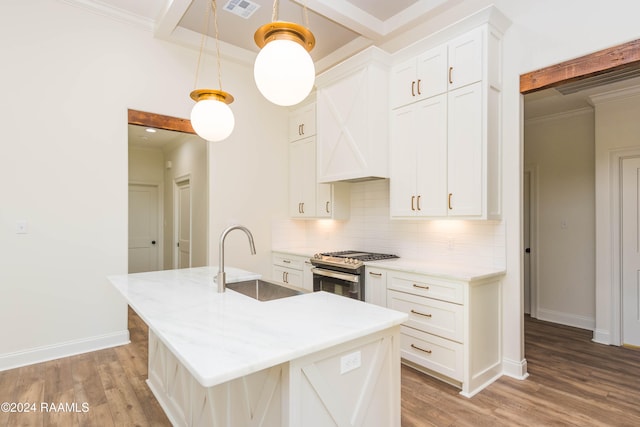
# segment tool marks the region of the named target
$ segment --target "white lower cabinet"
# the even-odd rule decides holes
[[[386,270],[369,266],[365,266],[365,302],[385,307],[387,307],[387,274]]]
[[[500,277],[495,276],[476,280],[455,280],[421,274],[387,270],[387,307],[409,314],[409,319],[401,326],[401,356],[404,363],[460,387],[464,396],[471,397],[496,379],[502,374],[501,335],[501,304]]]
[[[311,269],[311,265],[309,262],[309,257],[288,254],[286,253],[272,252],[272,280],[281,282],[311,291],[313,290],[313,285]]]

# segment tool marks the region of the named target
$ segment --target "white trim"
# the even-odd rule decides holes
[[[6,370],[57,359],[104,349],[131,343],[130,342],[129,332],[126,328],[125,330],[118,332],[55,344],[46,346],[38,347],[23,351],[0,355],[0,371]]]
[[[594,107],[583,107],[577,109],[559,112],[531,118],[525,120],[525,125],[535,125],[558,120],[565,120],[573,117],[578,116],[585,114],[595,114]]]
[[[631,158],[640,157],[640,147],[629,147],[609,151],[610,189],[609,189],[611,197],[610,201],[611,217],[610,227],[611,249],[610,258],[611,275],[610,279],[611,287],[611,331],[599,331],[598,336],[594,335],[593,341],[620,346],[623,342],[622,329],[622,296],[621,237],[622,230],[621,215],[621,186],[622,160],[626,158]],[[609,342],[602,341],[603,337],[609,337]]]
[[[537,222],[539,214],[538,207],[539,190],[538,186],[539,178],[538,180],[539,169],[537,164],[528,164],[524,166],[524,172],[529,174],[529,234],[529,246],[531,249],[529,256],[530,268],[529,289],[530,287],[530,315],[534,318],[538,317],[539,300],[538,297],[538,280],[539,274],[537,259],[539,244],[539,239]]]
[[[179,237],[179,203],[178,205],[179,191],[180,187],[186,182],[190,190],[189,207],[189,213],[190,219],[189,223],[190,227],[189,234],[189,268],[192,264],[193,234],[193,196],[192,191],[193,189],[191,173],[186,173],[174,178],[173,193],[173,239],[172,243],[173,249],[173,268],[177,270],[179,262],[179,249],[177,244]]]
[[[97,0],[58,0],[69,5],[80,8],[105,17],[136,26],[150,32],[153,31],[155,25],[154,20],[135,14],[131,12]]]
[[[593,317],[580,316],[559,311],[544,309],[539,309],[537,319],[541,320],[588,330],[594,331],[595,327],[595,318]]]
[[[503,369],[503,375],[505,375],[517,379],[522,380],[526,379],[529,375],[527,371],[527,362],[525,358],[520,361],[511,360],[504,357],[502,363]]]

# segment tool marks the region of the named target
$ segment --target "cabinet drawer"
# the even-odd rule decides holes
[[[464,335],[464,313],[463,306],[441,301],[389,290],[387,299],[389,308],[409,314],[409,318],[404,325],[448,339],[462,343]]]
[[[403,325],[401,328],[400,343],[401,351],[401,357],[407,360],[455,380],[459,381],[463,381],[463,345],[439,337],[424,333]]]
[[[272,254],[272,263],[275,265],[282,266],[288,268],[303,271],[304,263],[307,258],[300,257],[294,256],[289,256],[282,254]]]
[[[407,292],[416,295],[428,297],[459,304],[463,304],[464,300],[464,288],[462,284],[450,282],[433,278],[429,278],[418,274],[405,274],[396,272],[391,274],[388,283],[388,288],[403,292]]]

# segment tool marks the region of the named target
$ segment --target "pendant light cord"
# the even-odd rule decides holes
[[[209,27],[211,12],[213,9],[215,34],[216,48],[216,54],[218,73],[218,84],[220,91],[222,91],[221,74],[221,65],[219,41],[219,32],[217,20],[217,13],[216,0],[211,0],[212,7],[207,9],[204,28],[201,39],[200,50],[197,63],[194,87],[195,90],[198,86],[199,73],[201,61],[206,42],[207,32]]]
[[[212,6],[214,18],[215,37],[216,45],[216,53],[218,73],[218,83],[220,91],[222,91],[221,68],[220,48],[219,41],[219,33],[217,15],[217,11],[216,0],[212,0]]]
[[[279,0],[274,0],[272,12],[272,22],[274,22],[278,20],[279,3]],[[305,27],[309,29],[309,23],[308,10],[306,4],[306,0],[304,0],[303,3],[303,18],[305,22]]]

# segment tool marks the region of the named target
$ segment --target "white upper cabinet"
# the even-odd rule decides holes
[[[448,76],[447,71],[447,46],[443,45],[432,49],[418,56],[393,67],[391,73],[391,106],[394,108],[402,106],[446,92],[448,84],[447,80]]]
[[[316,144],[315,137],[310,137],[298,141],[292,142],[289,146],[289,213],[291,217],[303,218],[306,217],[315,217],[317,204],[316,201]]]
[[[501,117],[501,33],[489,24],[485,24],[417,55],[393,67],[391,84],[392,90],[391,116],[390,183],[391,217],[400,218],[418,217],[433,218],[451,217],[473,219],[497,219],[501,215],[500,184],[500,166],[501,144],[499,128]],[[406,94],[407,77],[415,79],[415,93]],[[417,74],[412,78],[406,65],[413,63]],[[406,90],[404,94],[395,93],[402,88]]]
[[[289,142],[290,142],[316,135],[316,104],[314,102],[299,107],[292,111],[289,116],[289,129],[288,136]]]
[[[477,28],[451,41],[448,45],[448,65],[447,76],[448,90],[453,90],[480,81],[483,77],[483,28]]]
[[[353,181],[374,178],[388,178],[388,68],[389,56],[378,48],[370,47],[317,77],[317,110],[318,182]]]
[[[316,125],[316,102],[303,105],[291,111],[289,121],[289,215],[293,218],[321,218],[344,219],[348,218],[350,214],[350,189],[344,185],[335,187],[331,184],[318,183],[317,176],[317,158]]]
[[[392,111],[393,147],[390,163],[392,177],[390,181],[391,204],[390,209],[392,217],[432,216],[447,216],[446,196],[447,188],[447,94],[442,94],[417,103]]]

